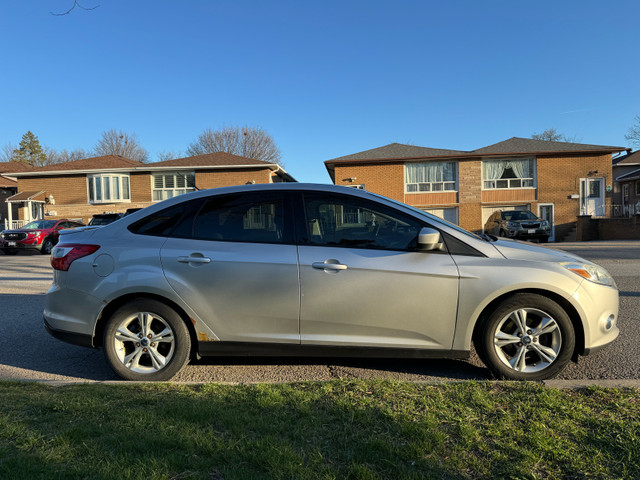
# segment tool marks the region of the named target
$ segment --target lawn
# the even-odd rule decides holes
[[[488,382],[475,383],[417,384],[383,381],[337,381],[325,383],[238,385],[196,385],[154,384],[110,385],[92,384],[54,387],[33,383],[0,382],[0,479],[84,479],[246,479],[269,478],[296,479],[405,479],[432,478],[443,479],[496,478],[531,479],[640,478],[640,396],[636,390],[599,389],[555,390],[536,384]]]

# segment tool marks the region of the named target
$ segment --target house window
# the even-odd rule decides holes
[[[504,189],[535,188],[535,159],[511,159],[509,160],[493,160],[483,161],[482,165],[483,169],[483,185],[484,189]]]
[[[640,181],[637,181],[636,184],[636,196],[640,196]]]
[[[452,191],[456,191],[456,177],[457,175],[456,162],[431,162],[427,163],[411,163],[405,165],[405,192],[410,193]]]
[[[128,174],[100,174],[87,176],[89,203],[105,203],[130,202],[130,180]]]
[[[344,186],[352,188],[364,190],[365,189],[365,185],[363,184],[347,184],[349,185],[344,185]]]
[[[195,176],[194,172],[169,172],[171,173],[153,174],[152,179],[153,184],[152,195],[153,201],[159,201],[174,197],[188,192],[195,191]]]

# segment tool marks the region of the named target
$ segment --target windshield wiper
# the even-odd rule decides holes
[[[489,242],[492,242],[497,241],[498,238],[496,236],[484,233],[482,234],[478,234],[481,238]]]

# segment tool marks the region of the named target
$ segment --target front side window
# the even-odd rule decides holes
[[[313,246],[345,247],[354,248],[366,248],[409,251],[417,249],[417,238],[422,225],[416,220],[392,209],[355,198],[339,196],[329,196],[322,194],[307,194],[304,201],[306,230],[302,233],[302,243]]]
[[[87,175],[89,203],[103,203],[126,202],[130,201],[129,174],[99,174],[97,175]]]
[[[483,185],[484,189],[504,189],[531,188],[535,187],[535,159],[511,159],[509,160],[488,160],[482,162],[483,178]]]
[[[195,191],[195,172],[169,172],[165,173],[152,175],[152,195],[153,201],[162,201],[188,192]]]
[[[456,162],[431,162],[427,163],[411,163],[405,165],[405,189],[407,193],[435,192],[444,191],[455,191],[457,173]]]

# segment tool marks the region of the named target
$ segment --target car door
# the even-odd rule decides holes
[[[300,327],[302,344],[369,346],[451,350],[455,327],[458,297],[458,270],[450,255],[445,252],[422,252],[417,250],[417,237],[423,223],[392,208],[349,195],[306,193],[298,216],[304,220],[298,223],[301,299]]]
[[[292,216],[287,213],[290,204],[284,194],[275,192],[252,192],[234,195],[212,196],[206,200],[196,213],[181,221],[161,249],[161,259],[167,281],[185,303],[189,305],[220,339],[225,341],[299,343],[299,292],[297,254],[294,242]]]

